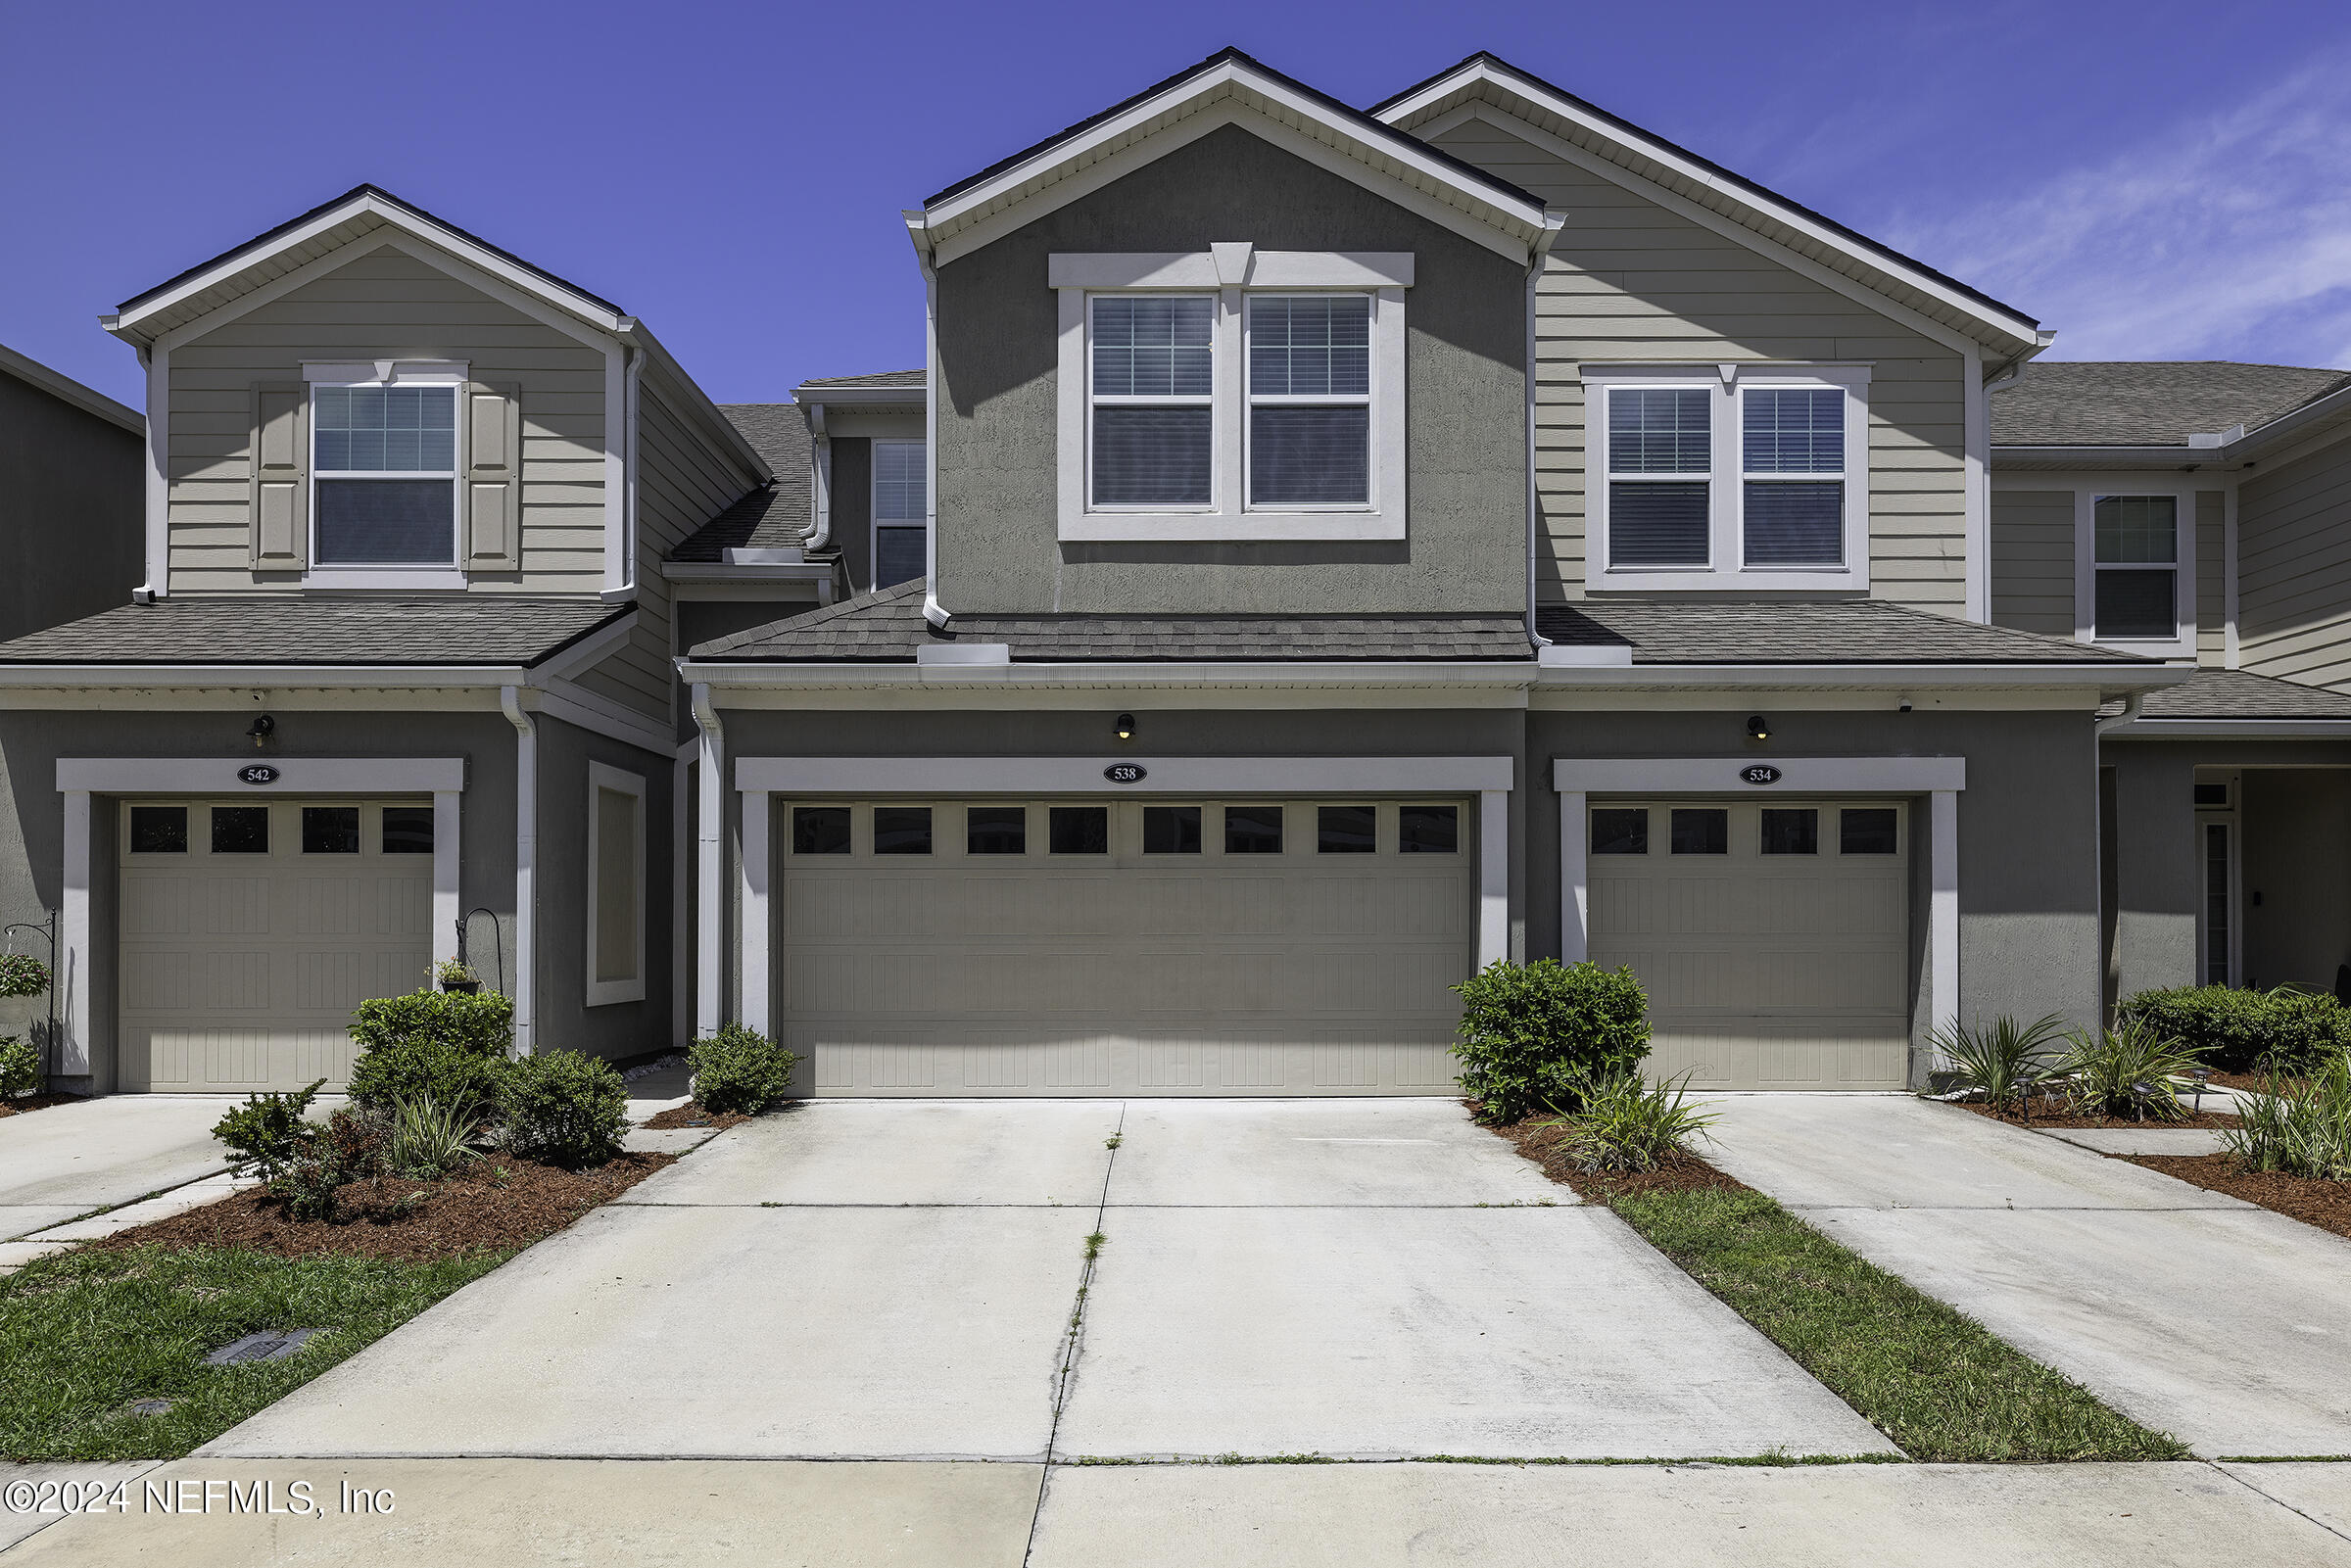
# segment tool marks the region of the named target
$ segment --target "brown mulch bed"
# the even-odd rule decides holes
[[[2240,1118],[2234,1114],[2208,1110],[2198,1113],[2187,1109],[2193,1102],[2193,1095],[2183,1095],[2183,1117],[2169,1121],[2124,1117],[2080,1116],[2069,1111],[2061,1097],[2035,1097],[2029,1119],[2007,1112],[1996,1112],[1987,1105],[1970,1102],[1943,1102],[1957,1109],[2010,1125],[2060,1128],[2223,1128],[2238,1126]]]
[[[2126,1156],[2134,1163],[2208,1190],[2229,1195],[2351,1239],[2351,1182],[2331,1181],[2276,1172],[2260,1172],[2247,1169],[2237,1156],[2225,1153],[2201,1156]]]
[[[89,1096],[60,1092],[44,1092],[36,1094],[0,1101],[0,1118],[63,1105],[83,1103]]]
[[[1533,1120],[1488,1128],[1509,1142],[1521,1157],[1535,1163],[1552,1181],[1567,1186],[1588,1202],[1605,1203],[1614,1197],[1700,1189],[1746,1190],[1743,1184],[1694,1156],[1677,1156],[1655,1171],[1633,1174],[1593,1174],[1575,1168],[1560,1147],[1565,1129]]]
[[[460,1173],[427,1182],[377,1176],[343,1188],[336,1221],[295,1220],[264,1188],[249,1189],[216,1203],[90,1243],[111,1250],[155,1244],[177,1248],[227,1247],[284,1256],[344,1255],[418,1262],[471,1252],[516,1250],[558,1230],[676,1160],[674,1155],[631,1152],[604,1165],[576,1171],[503,1156],[487,1156]]]
[[[2257,1071],[2236,1072],[2216,1070],[2211,1075],[2210,1084],[2240,1090],[2268,1093],[2298,1089],[2304,1086],[2304,1080],[2297,1078],[2282,1078]]]
[[[662,1112],[641,1123],[643,1127],[659,1130],[707,1127],[724,1130],[752,1119],[747,1113],[711,1113],[690,1102]]]

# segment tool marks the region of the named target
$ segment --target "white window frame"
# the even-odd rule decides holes
[[[1259,394],[1249,370],[1253,342],[1254,303],[1274,296],[1305,299],[1364,298],[1371,291],[1250,289],[1243,292],[1241,303],[1242,402],[1241,487],[1244,503],[1254,516],[1275,510],[1285,514],[1327,513],[1365,514],[1377,509],[1374,475],[1381,432],[1376,369],[1363,394]],[[1367,425],[1366,500],[1362,502],[1305,502],[1277,508],[1258,507],[1247,499],[1253,489],[1254,421],[1259,407],[1362,407],[1366,408]],[[1375,295],[1370,296],[1372,334],[1376,337],[1380,309]]]
[[[883,520],[880,511],[880,453],[885,447],[909,447],[923,451],[928,443],[920,438],[876,438],[870,439],[868,462],[868,501],[869,531],[867,562],[869,579],[878,582],[881,532],[886,528],[914,530],[927,538],[935,508],[931,497],[926,493],[923,518],[911,522],[902,519]],[[926,452],[923,468],[927,488],[930,472]]]
[[[470,366],[460,360],[388,360],[304,363],[307,396],[308,539],[303,586],[333,589],[464,589],[462,481],[468,462],[465,392]],[[333,470],[322,476],[333,479],[448,479],[452,499],[452,556],[448,562],[410,563],[320,564],[318,546],[319,527],[316,393],[321,388],[370,387],[397,385],[431,385],[455,387],[453,468],[447,472]]]
[[[2075,499],[2076,569],[2075,599],[2076,637],[2079,641],[2153,656],[2194,658],[2197,654],[2196,593],[2195,569],[2198,526],[2195,486],[2160,481],[2151,476],[2146,484],[2130,477],[2121,482],[2048,486],[2043,488],[2073,490]],[[2155,638],[2098,638],[2095,605],[2096,574],[2102,570],[2163,569],[2160,563],[2121,563],[2101,567],[2095,560],[2095,502],[2102,498],[2170,498],[2175,503],[2175,635]]]
[[[1868,401],[1871,367],[1859,364],[1674,364],[1583,366],[1587,445],[1585,586],[1588,592],[1654,592],[1866,591],[1870,583],[1870,484]],[[1607,398],[1618,388],[1704,390],[1710,395],[1709,552],[1704,566],[1615,565],[1610,557],[1608,520],[1609,458]],[[1742,395],[1749,390],[1782,388],[1838,389],[1846,393],[1846,465],[1842,474],[1750,474],[1745,466]],[[1747,565],[1745,561],[1744,486],[1750,477],[1761,480],[1841,479],[1844,486],[1842,563],[1834,566]],[[1629,475],[1630,482],[1695,480],[1699,475]]]
[[[588,765],[586,860],[587,887],[583,951],[586,1006],[642,1001],[647,993],[647,872],[648,853],[646,831],[645,777],[591,760]],[[597,959],[600,944],[600,879],[602,792],[608,789],[631,797],[636,860],[633,943],[636,973],[632,978],[606,981],[597,978]]]
[[[1058,402],[1059,539],[1074,542],[1250,542],[1403,540],[1406,536],[1406,293],[1414,278],[1411,253],[1261,252],[1238,242],[1201,253],[1056,254],[1049,259],[1049,282],[1060,298]],[[1367,502],[1252,508],[1247,501],[1248,383],[1246,356],[1246,302],[1253,293],[1305,295],[1361,294],[1371,300]],[[1204,506],[1095,506],[1091,499],[1091,301],[1098,296],[1139,292],[1202,295],[1214,298],[1211,502]],[[1319,398],[1297,401],[1325,404],[1348,399]],[[1164,404],[1176,399],[1120,400]]]

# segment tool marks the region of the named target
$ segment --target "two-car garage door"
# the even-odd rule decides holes
[[[1449,1093],[1457,1067],[1448,1053],[1460,1008],[1450,989],[1472,970],[1473,809],[1466,799],[1323,798],[1167,801],[1054,799],[785,801],[776,806],[778,1027],[785,1042],[812,1058],[814,1093],[857,1095],[1297,1095]]]

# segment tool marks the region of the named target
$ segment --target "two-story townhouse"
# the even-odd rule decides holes
[[[2144,655],[1992,624],[1988,389],[2047,342],[2024,315],[1485,55],[1362,113],[1230,50],[957,183],[905,214],[927,299],[926,426],[896,471],[813,408],[804,562],[870,552],[845,600],[696,643],[682,666],[698,719],[696,1023],[738,1018],[810,1054],[814,1094],[1371,1094],[1444,1091],[1457,981],[1490,960],[1557,955],[1631,964],[1650,987],[1661,1067],[1712,1085],[1887,1089],[1922,1078],[1937,1023],[2002,1013],[2098,1014],[2098,710],[2186,678]],[[921,513],[925,571],[897,586],[881,527]]]
[[[2194,672],[2184,683],[2114,710],[2101,724],[2104,911],[2100,957],[2108,1001],[2153,985],[2298,983],[2351,991],[2351,377],[2338,370],[2224,362],[2035,363],[1994,389],[1993,417],[1992,617],[2000,624],[2164,659]]]
[[[142,578],[144,420],[136,411],[21,354],[0,345],[0,641],[126,603]],[[0,938],[0,948],[49,960],[49,928],[57,911],[53,881],[37,877],[17,813],[0,813],[0,922],[14,927]],[[48,1051],[49,997],[0,999],[0,1032],[39,1038]],[[10,754],[0,741],[0,801],[14,793]],[[32,788],[45,794],[50,781],[35,777]]]
[[[426,984],[429,963],[460,957],[514,1000],[521,1045],[631,1056],[674,1041],[675,783],[683,703],[672,670],[674,597],[662,564],[681,542],[772,480],[770,464],[636,319],[605,300],[365,185],[129,300],[103,325],[138,353],[148,379],[142,582],[132,604],[0,644],[0,730],[28,858],[46,901],[62,906],[60,1072],[97,1089],[237,1090],[343,1077],[356,1002]]]

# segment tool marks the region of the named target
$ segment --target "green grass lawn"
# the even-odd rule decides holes
[[[222,1249],[175,1251],[147,1247],[123,1251],[84,1250],[35,1260],[0,1285],[0,1459],[85,1461],[178,1457],[269,1404],[512,1255],[504,1250],[422,1263],[329,1256],[290,1258]],[[204,1364],[205,1355],[251,1331],[326,1329],[284,1360],[215,1368]],[[150,1417],[129,1413],[133,1401],[175,1400],[169,1412]]]
[[[2184,1445],[2117,1414],[2078,1386],[2009,1346],[1975,1321],[1923,1294],[1804,1224],[1769,1198],[1748,1191],[1695,1190],[1621,1196],[1609,1200],[1613,1211],[1918,1461],[2141,1461],[2186,1457]]]

